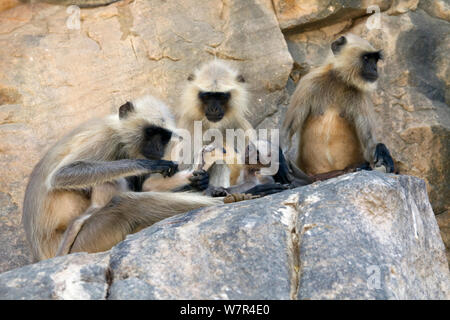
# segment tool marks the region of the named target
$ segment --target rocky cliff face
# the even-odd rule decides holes
[[[193,0],[173,1],[121,1],[108,6],[79,11],[45,3],[24,4],[11,0],[0,5],[0,164],[0,272],[29,263],[29,254],[20,222],[22,200],[27,179],[33,167],[51,144],[63,134],[87,119],[112,112],[125,101],[145,93],[152,93],[176,107],[180,91],[189,73],[202,62],[216,57],[227,60],[243,71],[252,93],[252,124],[260,128],[278,128],[295,84],[311,67],[319,64],[329,49],[329,42],[341,33],[349,31],[363,36],[385,51],[379,89],[373,96],[380,123],[378,129],[383,141],[391,150],[401,172],[425,179],[433,208],[443,231],[448,230],[449,220],[449,141],[450,116],[449,107],[449,6],[447,1],[389,0],[360,1],[214,0],[201,3]],[[448,233],[442,235],[448,242]]]
[[[0,299],[326,299],[450,299],[450,276],[443,245],[423,180],[408,176],[385,175],[375,172],[360,172],[260,199],[198,210],[167,219],[129,237],[108,252],[96,254],[74,254],[52,259],[0,274]]]

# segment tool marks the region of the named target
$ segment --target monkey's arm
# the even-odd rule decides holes
[[[297,134],[300,144],[301,136],[301,130],[305,121],[308,117],[311,111],[311,101],[313,101],[312,95],[314,94],[311,88],[302,85],[302,80],[298,85],[296,90],[292,96],[290,104],[285,116],[285,119],[283,124],[283,128],[286,133],[288,133],[289,143],[294,135]]]
[[[104,183],[115,179],[130,176],[141,175],[147,173],[159,173],[170,176],[174,174],[177,170],[177,164],[171,161],[161,160],[133,159],[125,159],[114,161],[77,161],[59,168],[51,177],[51,188],[73,189],[83,188]]]
[[[381,143],[377,143],[377,140],[375,136],[375,132],[372,121],[373,117],[369,112],[370,102],[367,102],[352,115],[357,135],[363,149],[363,155],[365,160],[376,167],[379,166],[385,166],[386,172],[390,173],[394,172],[394,162],[386,146]]]
[[[184,170],[177,173],[171,177],[161,177],[160,175],[152,176],[145,180],[142,190],[143,192],[152,191],[171,191],[175,192],[184,191],[197,190],[201,191],[207,189],[209,182],[209,176],[207,172],[203,170],[192,171],[190,170]]]

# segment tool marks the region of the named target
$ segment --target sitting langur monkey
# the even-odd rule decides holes
[[[226,130],[230,129],[246,131],[253,128],[246,118],[248,114],[248,103],[249,97],[245,82],[244,77],[223,61],[219,60],[214,60],[203,65],[188,77],[188,83],[185,88],[181,98],[180,108],[177,111],[177,124],[179,128],[187,129],[190,133],[192,138],[194,135],[195,122],[200,123],[203,132],[209,129],[215,129],[220,131],[223,137],[226,137]],[[229,187],[230,175],[230,168],[233,172],[233,163],[226,165],[214,165],[210,170],[210,185],[217,187]],[[193,159],[201,150],[195,150],[195,145],[193,142],[191,150]],[[219,145],[224,146],[227,152],[231,152],[233,147],[228,147],[229,142],[225,143],[220,142]],[[280,186],[272,185],[274,189],[273,192],[280,192]],[[249,142],[246,136],[245,147]]]
[[[119,115],[113,115],[85,123],[61,139],[50,149],[33,170],[26,190],[23,208],[23,221],[27,237],[35,260],[47,259],[55,256],[64,239],[66,229],[80,218],[73,228],[76,232],[69,233],[68,237],[74,237],[73,243],[66,241],[70,247],[69,253],[82,251],[93,252],[105,251],[124,239],[128,235],[165,218],[194,209],[222,203],[222,201],[192,193],[148,192],[129,192],[130,184],[125,183],[124,178],[152,173],[174,176],[178,166],[173,162],[162,159],[170,139],[174,121],[163,103],[155,99],[147,99],[132,104],[127,103],[120,108]],[[107,205],[99,208],[105,201]]]
[[[325,64],[311,71],[301,79],[291,99],[284,123],[284,127],[292,138],[294,134],[298,134],[299,142],[297,165],[308,174],[315,175],[365,163],[363,167],[368,163],[376,168],[384,166],[386,172],[394,172],[394,163],[386,146],[376,140],[373,126],[372,104],[368,93],[375,89],[378,77],[377,66],[378,60],[382,58],[380,51],[374,49],[370,43],[352,34],[342,36],[331,44],[332,55]]]

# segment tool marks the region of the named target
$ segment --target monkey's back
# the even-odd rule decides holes
[[[53,257],[56,252],[59,242],[67,226],[71,220],[80,215],[89,207],[91,201],[88,190],[51,190],[48,179],[70,153],[75,149],[79,149],[78,155],[74,158],[84,159],[88,155],[92,156],[96,154],[92,149],[90,136],[103,126],[104,120],[97,119],[83,124],[66,135],[52,146],[34,168],[30,176],[24,196],[22,221],[29,244],[32,250],[34,260],[40,260]],[[93,144],[101,146],[98,141]],[[97,151],[100,155],[102,151]]]

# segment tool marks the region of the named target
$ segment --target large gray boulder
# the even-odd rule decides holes
[[[197,210],[165,220],[129,237],[108,252],[96,254],[80,253],[48,260],[0,274],[0,299],[423,299],[450,299],[449,273],[443,242],[428,198],[424,181],[410,176],[386,175],[375,172],[360,172],[255,200]]]

